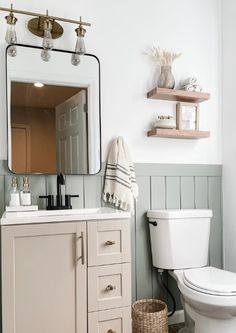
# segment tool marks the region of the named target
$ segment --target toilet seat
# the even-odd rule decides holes
[[[199,268],[189,269],[183,271],[183,281],[186,286],[201,293],[219,296],[236,296],[236,274],[231,272],[226,271],[213,267],[203,267]]]

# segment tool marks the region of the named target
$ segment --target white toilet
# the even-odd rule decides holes
[[[185,316],[186,328],[182,329],[183,332],[200,333],[236,333],[236,274],[209,266],[207,267],[210,230],[210,223],[212,215],[212,210],[196,210],[149,210],[147,214],[149,221],[153,263],[155,267],[166,270],[176,279],[182,297],[182,301],[185,312]]]

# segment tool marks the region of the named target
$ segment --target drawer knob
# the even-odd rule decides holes
[[[107,291],[111,291],[116,289],[116,286],[113,286],[109,284],[105,289]]]
[[[105,242],[106,243],[104,244],[108,246],[113,245],[117,243],[114,241],[109,240]]]
[[[110,329],[106,332],[109,333],[115,333],[117,332],[111,329]]]

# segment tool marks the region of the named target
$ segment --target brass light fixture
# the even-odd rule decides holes
[[[84,38],[86,31],[84,26],[91,26],[91,24],[87,22],[83,22],[81,16],[79,21],[65,18],[48,15],[48,11],[44,14],[14,9],[12,3],[10,8],[0,7],[0,11],[10,12],[6,19],[8,26],[6,36],[6,42],[11,46],[8,50],[8,54],[11,56],[16,56],[17,52],[15,44],[17,43],[17,39],[16,34],[15,27],[17,19],[14,15],[14,13],[30,16],[34,16],[34,18],[30,19],[27,26],[30,32],[39,37],[43,38],[43,48],[41,56],[44,61],[49,61],[50,57],[50,51],[53,47],[53,40],[61,37],[64,31],[62,26],[56,21],[58,21],[75,24],[79,27],[75,29],[77,37],[75,52],[72,56],[72,61],[71,59],[73,65],[78,65],[80,61],[79,56],[85,53],[85,49]]]

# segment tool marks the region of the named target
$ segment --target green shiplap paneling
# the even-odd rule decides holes
[[[151,209],[155,210],[158,209],[165,209],[166,202],[165,183],[166,182],[165,177],[157,177],[153,176],[155,177],[151,177]],[[153,267],[152,268],[152,274],[153,294],[153,298],[165,299],[165,294],[160,286],[158,279],[158,273],[157,268]]]
[[[47,195],[56,195],[57,191],[57,176],[55,175],[47,175],[46,178],[46,191]]]
[[[180,177],[166,177],[166,208],[169,209],[179,209],[180,207]]]
[[[85,176],[84,179],[84,207],[87,208],[101,207],[102,193],[102,181],[101,176]]]
[[[135,166],[136,174],[140,176],[219,176],[219,178],[222,174],[222,165],[210,165],[188,164],[167,164],[145,163],[136,163]]]
[[[208,207],[208,182],[207,177],[195,177],[195,208],[198,209],[207,209]]]
[[[39,209],[45,209],[46,207],[46,200],[44,199],[39,199],[39,196],[42,195],[46,195],[46,177],[42,175],[37,175],[39,176],[33,175],[31,175],[27,178],[29,178],[30,190],[31,190],[32,198],[32,204],[35,205],[39,205]]]
[[[195,204],[194,201],[194,196],[195,198],[194,191],[194,177],[181,177],[181,209],[193,209]]]
[[[149,228],[146,215],[147,211],[150,207],[150,177],[137,177],[137,180],[139,188],[139,198],[137,203],[136,218],[136,272],[137,294],[137,299],[148,298],[152,298],[152,269],[151,254],[150,239]]]
[[[151,209],[165,209],[165,205],[166,205],[165,201],[166,197],[165,188],[165,177],[151,177]]]
[[[209,198],[208,196],[209,207],[213,212],[213,217],[211,223],[210,246],[210,265],[215,267],[222,268],[222,217],[221,208],[222,200],[222,196],[221,177],[208,177],[208,188]]]
[[[71,200],[73,209],[74,208],[83,208],[84,206],[84,191],[83,176],[78,176],[73,175],[69,176],[66,176],[66,193],[69,194],[75,195],[79,195],[79,198],[72,198]]]

